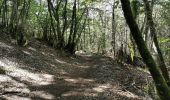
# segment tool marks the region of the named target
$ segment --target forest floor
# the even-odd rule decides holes
[[[109,57],[96,55],[81,54],[74,56],[69,57],[68,55],[61,54],[52,48],[46,45],[46,43],[34,40],[26,47],[18,47],[15,43],[11,41],[9,37],[5,35],[0,35],[0,67],[3,71],[1,69],[0,80],[0,100],[150,100],[149,96],[147,96],[147,83],[151,81],[150,74],[132,66],[125,65],[121,65]]]

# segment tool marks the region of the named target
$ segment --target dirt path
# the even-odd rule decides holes
[[[7,41],[0,40],[0,67],[7,72],[4,74],[0,74],[0,99],[3,100],[144,100],[148,99],[147,98],[144,92],[144,88],[146,81],[150,74],[145,73],[134,68],[129,68],[126,66],[121,66],[111,59],[112,58],[101,56],[92,56],[88,55],[69,57],[61,55],[51,48],[38,41],[33,41],[35,42],[30,45],[26,48],[18,47],[12,44]]]

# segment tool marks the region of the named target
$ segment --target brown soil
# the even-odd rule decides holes
[[[150,76],[149,74],[139,70],[136,68],[129,67],[126,65],[121,66],[115,61],[108,57],[103,56],[91,55],[80,55],[69,57],[67,55],[63,54],[46,45],[46,43],[34,40],[26,47],[21,47],[17,46],[13,41],[11,44],[10,40],[7,40],[8,37],[4,37],[0,36],[0,68],[5,71],[5,74],[0,74],[0,100],[149,100],[149,96],[146,95],[146,90],[145,89],[148,79],[150,80]]]

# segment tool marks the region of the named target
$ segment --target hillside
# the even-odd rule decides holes
[[[132,66],[124,65],[123,66],[119,64],[115,61],[108,57],[95,55],[90,55],[86,54],[84,55],[68,56],[59,52],[48,46],[45,42],[41,42],[37,40],[32,40],[30,44],[26,47],[21,47],[17,46],[14,42],[11,42],[10,38],[6,35],[2,34],[0,37],[0,68],[4,70],[6,74],[0,74],[0,99],[3,100],[149,100],[150,98],[146,95],[148,79],[151,82],[151,78],[149,74]]]

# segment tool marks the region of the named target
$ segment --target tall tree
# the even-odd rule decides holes
[[[114,3],[112,5],[112,42],[111,43],[113,50],[114,58],[116,55],[116,28],[115,15],[115,9],[117,6],[118,5],[115,0],[114,1]]]
[[[132,0],[131,2],[131,6],[134,19],[137,20],[137,19],[139,12],[139,1],[137,0]],[[131,47],[130,45],[131,49],[130,47],[130,53],[132,61],[133,63],[133,60],[136,55],[136,48],[137,50],[135,42],[131,34],[130,35],[131,44],[130,42]]]
[[[132,13],[132,10],[131,9],[129,0],[121,0],[122,6],[122,7],[126,21],[129,26],[131,33],[137,45],[139,51],[150,72],[152,76],[155,83],[156,87],[158,91],[159,96],[161,99],[162,100],[170,100],[170,90],[162,74],[161,73],[160,69],[156,64],[149,51],[143,39],[142,35],[136,22]]]
[[[143,0],[144,2],[145,7],[146,15],[148,22],[150,30],[151,35],[155,46],[156,48],[157,54],[158,52],[158,58],[160,59],[158,59],[160,63],[160,65],[159,65],[161,70],[164,77],[168,84],[170,80],[169,81],[169,76],[166,65],[165,64],[161,49],[159,46],[158,40],[157,39],[157,35],[154,22],[152,16],[152,11],[149,3],[148,0]]]

